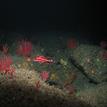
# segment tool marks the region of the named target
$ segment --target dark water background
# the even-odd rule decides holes
[[[50,0],[31,1],[29,2],[28,0],[18,1],[11,1],[7,0],[7,2],[2,1],[0,4],[0,32],[4,32],[6,35],[10,32],[20,32],[26,34],[26,37],[31,37],[32,35],[30,34],[36,34],[34,35],[37,39],[37,34],[40,33],[39,37],[44,38],[48,37],[49,36],[63,36],[65,37],[72,36],[67,34],[70,32],[71,34],[73,33],[77,38],[81,39],[85,39],[91,41],[95,41],[93,42],[97,43],[102,40],[107,40],[106,18],[105,13],[106,7],[104,2],[102,3],[97,0],[93,1],[94,0],[81,0],[83,1],[77,0],[71,0],[73,1],[65,0],[54,0],[48,1]],[[50,35],[46,36],[48,32],[48,35],[50,32]]]

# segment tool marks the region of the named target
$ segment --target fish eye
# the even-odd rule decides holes
[[[53,62],[52,58],[50,61]]]

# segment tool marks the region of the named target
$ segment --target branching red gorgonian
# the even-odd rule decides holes
[[[45,81],[49,78],[49,73],[46,71],[42,71],[40,74],[41,79]]]
[[[18,42],[17,51],[18,56],[19,55],[23,55],[21,56],[27,57],[31,55],[32,49],[32,43],[30,41],[24,40],[22,40]]]
[[[12,58],[10,57],[12,56],[3,55],[5,56],[1,56],[0,59],[0,71],[1,73],[13,75],[13,74],[15,71],[14,67],[11,66],[13,62]]]
[[[67,46],[68,48],[73,49],[77,47],[77,42],[75,38],[70,38],[67,42]]]
[[[0,50],[3,54],[7,54],[9,49],[8,45],[6,44],[0,44]]]

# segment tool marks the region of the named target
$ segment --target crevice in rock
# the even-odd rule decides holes
[[[84,68],[78,63],[77,62],[71,55],[69,59],[73,66],[75,66],[84,76],[88,79],[90,83],[92,83],[96,85],[100,83],[101,82],[98,82],[90,77],[88,76],[90,75],[86,74]]]

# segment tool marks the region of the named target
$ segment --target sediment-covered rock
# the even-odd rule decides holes
[[[107,81],[107,60],[104,60],[102,56],[102,54],[104,50],[97,46],[89,45],[84,45],[86,44],[82,45],[82,44],[79,46],[74,50],[72,51],[71,49],[71,55],[74,60],[75,60],[78,67],[80,66],[81,67],[80,70],[85,73],[88,77],[94,81],[98,82],[99,83],[103,81]],[[81,69],[82,67],[82,71]]]

